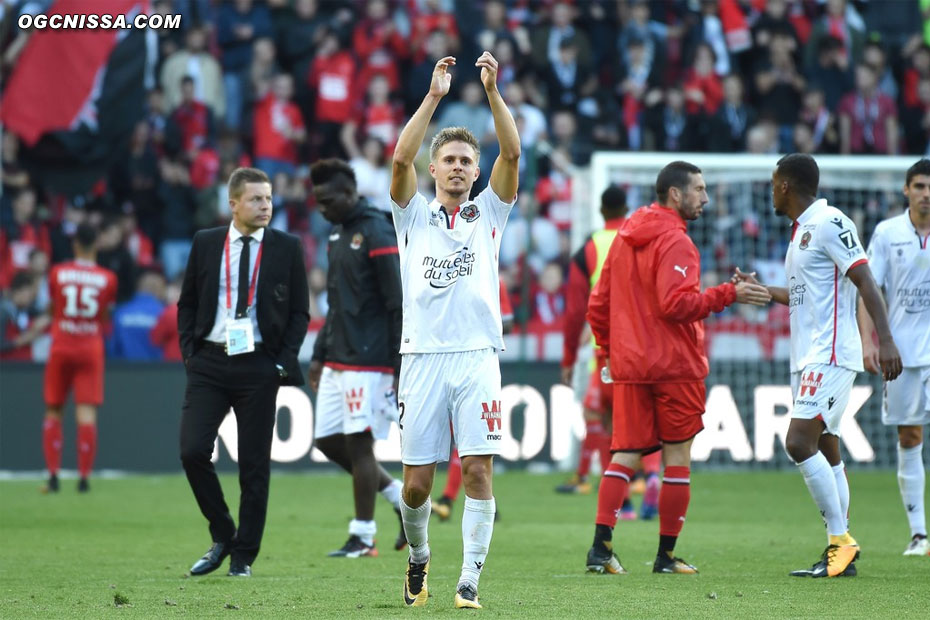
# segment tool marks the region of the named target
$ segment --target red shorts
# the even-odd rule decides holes
[[[589,383],[584,397],[583,404],[584,408],[603,415],[609,413],[611,409],[613,398],[613,391],[609,384],[604,384],[601,380],[601,370],[605,364],[600,359],[597,367],[591,374],[589,378]]]
[[[704,380],[686,383],[628,384],[614,384],[612,451],[648,453],[660,448],[662,443],[678,443],[692,438],[703,429],[702,415],[705,411],[706,389]]]
[[[70,390],[74,389],[75,403],[99,406],[103,401],[104,352],[102,341],[79,348],[67,347],[52,348],[45,369],[44,396],[46,405],[58,407],[65,404]]]

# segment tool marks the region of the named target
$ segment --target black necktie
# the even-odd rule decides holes
[[[252,238],[248,236],[242,236],[241,240],[243,244],[239,263],[238,286],[238,291],[235,318],[244,318],[247,314],[249,285],[250,249],[250,242]]]

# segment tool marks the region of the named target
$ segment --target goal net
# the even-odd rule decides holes
[[[598,152],[593,156],[590,168],[578,174],[575,183],[572,241],[573,249],[602,224],[599,209],[600,193],[610,184],[618,184],[626,190],[631,211],[655,201],[654,186],[657,174],[669,161],[681,159],[701,167],[710,199],[700,219],[689,223],[689,232],[701,255],[702,287],[713,286],[728,279],[735,267],[756,271],[763,282],[785,285],[783,262],[790,236],[791,221],[774,213],[771,194],[771,175],[779,156],[751,155]],[[783,449],[791,403],[788,366],[789,336],[787,307],[774,304],[761,309],[738,304],[706,320],[710,372],[705,430],[694,443],[694,460],[719,465],[782,467],[791,464]],[[916,158],[817,156],[820,173],[820,195],[845,212],[857,225],[862,242],[867,245],[877,223],[907,207],[902,192],[906,170]],[[843,429],[844,458],[849,462],[887,467],[895,464],[896,431],[880,422],[880,382],[866,373],[859,375]]]

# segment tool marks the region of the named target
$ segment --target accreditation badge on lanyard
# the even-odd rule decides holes
[[[254,331],[252,322],[248,315],[253,305],[258,272],[264,243],[260,243],[256,257],[255,265],[251,275],[248,292],[246,312],[246,316],[242,318],[226,318],[226,353],[230,356],[253,352],[255,348]],[[229,244],[229,235],[227,234],[224,250],[225,257],[226,289],[226,301],[227,317],[232,313],[231,290],[231,278]]]

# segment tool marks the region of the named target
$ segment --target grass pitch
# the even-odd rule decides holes
[[[508,473],[497,476],[495,493],[501,514],[481,583],[482,611],[454,610],[451,603],[461,562],[460,499],[449,523],[431,522],[432,571],[429,580],[432,597],[426,608],[405,609],[401,595],[406,553],[391,549],[399,524],[384,499],[378,498],[379,557],[350,560],[324,557],[345,542],[351,511],[350,481],[346,475],[274,475],[263,547],[250,580],[225,577],[227,566],[207,577],[187,578],[185,572],[210,544],[206,525],[182,476],[144,476],[113,480],[93,480],[91,494],[77,495],[74,480],[63,480],[59,495],[40,495],[37,481],[0,482],[0,618],[85,618],[134,617],[408,618],[478,614],[487,617],[550,618],[640,618],[927,617],[930,558],[901,557],[909,533],[893,472],[852,472],[852,531],[863,547],[857,578],[811,580],[787,577],[788,571],[813,564],[826,544],[819,516],[798,473],[695,473],[691,509],[676,553],[700,567],[700,576],[651,575],[657,537],[658,522],[620,522],[614,542],[628,576],[598,576],[584,573],[584,558],[592,539],[596,496],[557,496],[552,490],[562,476]],[[234,504],[238,494],[235,477],[223,476],[224,489]]]

